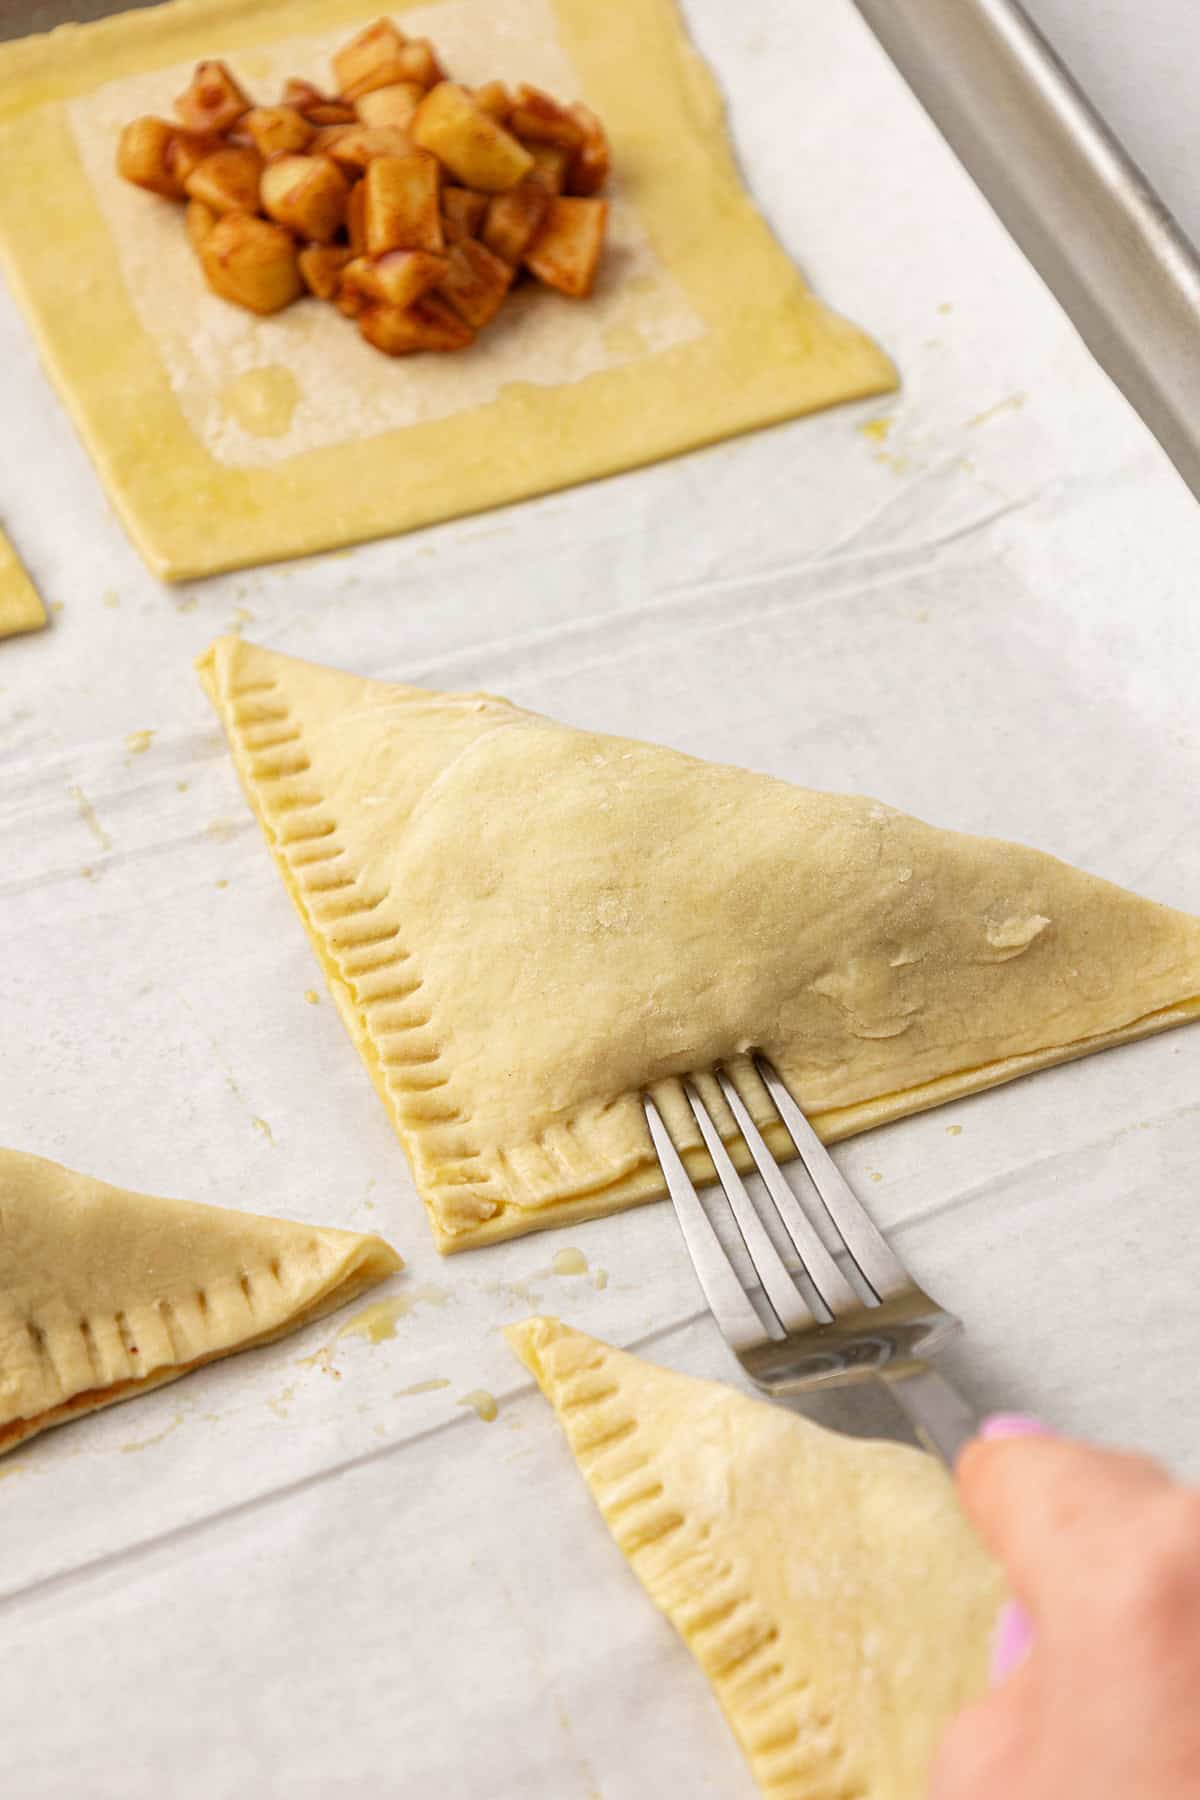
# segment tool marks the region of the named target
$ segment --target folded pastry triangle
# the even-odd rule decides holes
[[[697,1174],[710,1169],[677,1078],[726,1061],[760,1123],[772,1109],[744,1053],[756,1047],[772,1058],[826,1141],[1200,1015],[1200,923],[1019,845],[936,829],[869,799],[818,792],[647,744],[571,729],[484,694],[446,695],[352,677],[225,637],[201,659],[201,677],[228,734],[236,766],[349,1029],[405,1146],[440,1249],[455,1249],[625,1207],[664,1191],[637,1094],[652,1086],[674,1135]],[[710,1075],[700,1081],[730,1140],[736,1128]]]
[[[902,1445],[842,1437],[778,1406],[643,1362],[546,1317],[505,1328],[509,1343],[543,1388],[610,1531],[653,1601],[671,1620],[706,1674],[764,1794],[775,1800],[924,1800],[932,1752],[949,1717],[982,1689],[1001,1589],[998,1573],[960,1512],[949,1476],[932,1457]]]
[[[270,1341],[327,1313],[404,1265],[388,1244],[373,1236],[130,1192],[25,1153],[0,1148],[0,1453],[54,1425],[172,1381],[211,1360]]]

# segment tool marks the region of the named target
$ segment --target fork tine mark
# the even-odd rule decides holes
[[[702,1100],[689,1080],[684,1084],[685,1092],[760,1283],[780,1323],[789,1332],[806,1330],[816,1321],[777,1252]]]
[[[773,1066],[763,1056],[755,1056],[755,1064],[766,1085],[797,1150],[798,1155],[829,1218],[865,1281],[881,1301],[904,1292],[912,1285],[904,1269],[870,1219]]]
[[[705,1213],[695,1189],[652,1098],[642,1096],[649,1131],[676,1211],[678,1222],[696,1274],[720,1330],[736,1354],[746,1352],[761,1344],[767,1335]]]
[[[809,1280],[831,1316],[855,1310],[863,1304],[826,1248],[790,1186],[732,1081],[724,1070],[718,1070],[718,1079],[725,1098]],[[869,1304],[875,1304],[873,1292]]]

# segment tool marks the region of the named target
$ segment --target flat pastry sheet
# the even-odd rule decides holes
[[[407,1258],[394,1337],[334,1336],[337,1320],[35,1441],[0,1465],[0,1728],[10,1785],[25,1800],[92,1794],[131,1800],[281,1791],[333,1800],[363,1792],[637,1800],[649,1792],[754,1800],[751,1781],[698,1672],[635,1584],[497,1326],[541,1310],[688,1373],[729,1374],[663,1206],[443,1260],[433,1251],[400,1148],[324,993],[310,951],[244,802],[191,659],[225,629],[313,660],[438,688],[484,687],[565,720],[889,802],[941,824],[1022,839],[1169,904],[1200,913],[1195,690],[1200,513],[1153,442],[1107,383],[843,0],[779,4],[756,25],[715,0],[692,0],[690,27],[724,82],[748,185],[818,289],[879,330],[906,375],[902,398],[832,412],[601,484],[332,558],[170,590],[153,581],[126,542],[8,296],[0,296],[0,352],[22,452],[0,460],[0,509],[41,592],[64,605],[51,630],[0,647],[0,1139],[130,1187],[382,1233]],[[915,1269],[970,1325],[953,1367],[982,1403],[1027,1406],[1066,1427],[1141,1443],[1200,1474],[1190,1417],[1200,1334],[1192,1292],[1200,1030],[1186,1027],[864,1135],[835,1152]],[[459,1401],[482,1389],[500,1401],[490,1425]],[[586,1257],[587,1273],[547,1272],[566,1247]]]
[[[467,355],[383,359],[332,308],[306,300],[265,321],[209,295],[186,240],[180,207],[155,201],[115,175],[113,150],[124,122],[146,113],[166,114],[198,58],[223,55],[254,97],[273,100],[291,74],[329,88],[331,54],[378,12],[370,0],[179,0],[0,49],[0,155],[18,174],[0,193],[0,252],[36,326],[45,358],[124,523],[154,571],[171,580],[337,547],[588,480],[838,401],[890,388],[894,374],[884,353],[810,294],[746,198],[728,149],[716,87],[683,34],[673,0],[451,0],[395,6],[407,33],[429,35],[456,80],[530,80],[565,98],[586,98],[603,116],[615,146],[610,231],[595,295],[586,305],[528,287]],[[86,284],[63,281],[64,260],[86,266]]]

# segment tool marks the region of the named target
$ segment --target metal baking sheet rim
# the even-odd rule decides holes
[[[1018,244],[1064,307],[1089,348],[1146,422],[1198,498],[1200,487],[1200,256],[1169,211],[1016,0],[854,0],[863,18]]]
[[[1016,0],[853,0],[860,14],[1020,247],[1062,304],[1093,354],[1146,422],[1194,493],[1200,497],[1200,255],[1126,151],[1114,136]],[[26,8],[0,0],[0,38],[47,30],[68,20],[94,19],[151,0],[35,0]]]

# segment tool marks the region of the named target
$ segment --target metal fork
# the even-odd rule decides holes
[[[979,1415],[926,1360],[961,1324],[915,1283],[865,1212],[775,1069],[759,1054],[753,1062],[795,1147],[800,1162],[849,1261],[849,1280],[825,1245],[725,1070],[714,1074],[769,1195],[776,1219],[799,1256],[806,1294],[783,1261],[699,1093],[689,1080],[683,1087],[766,1301],[763,1321],[720,1242],[652,1097],[642,1095],[649,1129],[697,1277],[719,1327],[752,1381],[772,1396],[871,1378],[882,1379],[904,1410],[921,1440],[948,1464],[978,1427]]]

